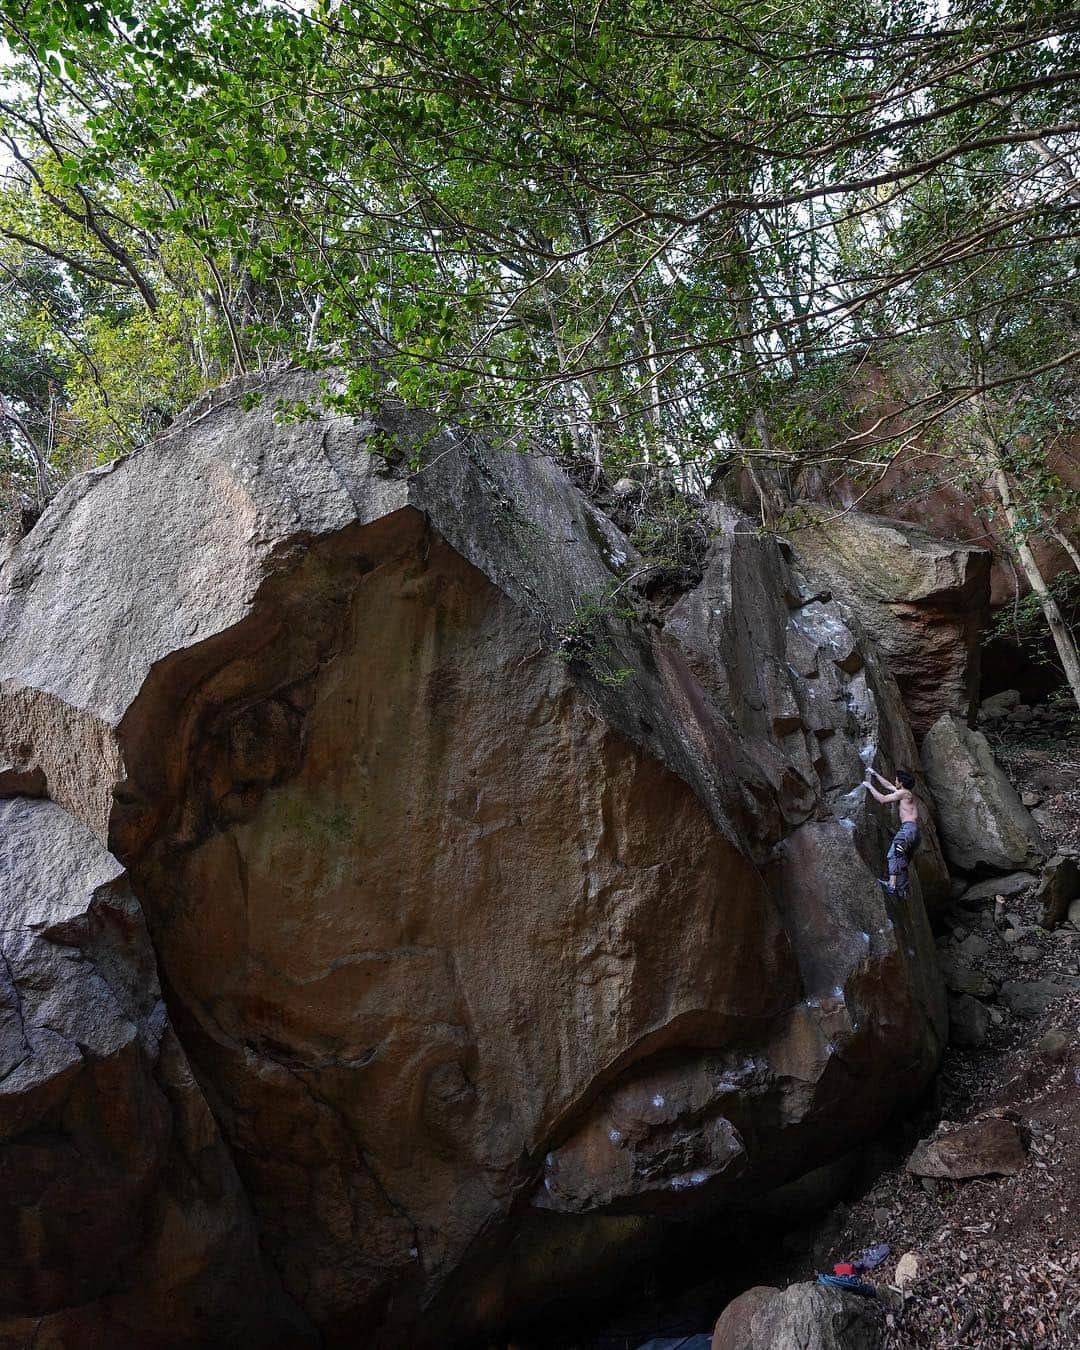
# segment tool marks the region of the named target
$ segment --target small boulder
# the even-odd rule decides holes
[[[1020,703],[1020,692],[1013,689],[1008,689],[983,699],[980,705],[980,712],[984,715],[1000,715],[1009,711]]]
[[[919,1142],[906,1165],[906,1170],[916,1176],[954,1180],[993,1175],[1014,1175],[1022,1171],[1026,1163],[1026,1156],[1019,1132],[1013,1123],[1000,1117],[991,1116],[962,1125],[943,1122],[933,1135]]]
[[[1044,927],[1054,927],[1066,917],[1072,903],[1080,897],[1080,868],[1075,859],[1056,853],[1048,862],[1043,870],[1035,898],[1040,907],[1041,922]]]
[[[1012,981],[1004,983],[1001,990],[1001,998],[1013,1013],[1024,1018],[1037,1018],[1059,997],[1080,985],[1080,981],[1073,976],[1062,980],[1045,979],[1032,982],[1022,982]]]
[[[1037,1045],[1038,1052],[1043,1059],[1053,1063],[1062,1061],[1067,1055],[1072,1043],[1070,1036],[1061,1027],[1054,1027],[1047,1031],[1040,1039]]]
[[[961,963],[950,956],[943,959],[940,964],[943,977],[947,988],[954,993],[971,995],[977,997],[991,997],[995,991],[995,986],[988,976]]]
[[[950,866],[961,871],[986,871],[1013,873],[1045,858],[1047,850],[1040,831],[995,760],[985,736],[968,728],[961,720],[946,714],[933,724],[922,745],[922,759],[927,781],[937,807],[942,844]]]
[[[1043,798],[1039,793],[1030,790],[1026,790],[1021,793],[1021,801],[1024,806],[1030,809],[1041,805]]]
[[[1068,910],[1068,921],[1076,927],[1080,928],[1080,898],[1072,901]]]
[[[752,1318],[752,1350],[880,1350],[883,1344],[883,1330],[878,1309],[873,1300],[810,1283],[798,1283],[767,1300]]]
[[[949,1014],[950,1018],[949,1041],[956,1046],[966,1048],[976,1048],[984,1044],[990,1023],[990,1015],[986,1007],[975,998],[963,994],[949,999]]]
[[[966,962],[981,960],[989,954],[990,944],[983,935],[973,933],[963,938],[956,946],[956,955]]]
[[[1036,945],[1024,943],[1015,947],[1015,957],[1017,961],[1026,964],[1033,964],[1038,962],[1041,957],[1041,951]]]
[[[753,1350],[752,1319],[764,1305],[781,1292],[778,1288],[771,1286],[754,1286],[739,1295],[725,1307],[715,1325],[711,1343],[711,1350]]]

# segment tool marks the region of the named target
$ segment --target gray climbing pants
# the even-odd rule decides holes
[[[906,896],[909,883],[909,863],[918,848],[920,837],[918,826],[913,822],[904,822],[894,837],[888,853],[888,869],[890,877],[895,877],[896,894],[901,897]]]

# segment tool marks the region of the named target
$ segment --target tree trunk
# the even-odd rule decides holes
[[[43,508],[48,505],[52,495],[48,466],[44,453],[26,424],[7,399],[0,395],[0,421],[7,420],[18,431],[30,454],[34,468],[35,482],[38,498],[38,504]],[[49,432],[51,441],[53,412],[50,408],[50,423]]]
[[[654,446],[659,447],[661,432],[660,366],[656,353],[655,335],[651,321],[647,316],[637,287],[633,286],[630,291],[636,309],[635,326],[639,344],[643,354],[643,363],[639,363],[643,384],[648,391],[648,418],[651,431],[647,431],[644,440],[644,455],[647,480],[651,473],[653,458],[650,436]]]
[[[747,456],[745,463],[748,475],[758,495],[763,528],[768,528],[778,520],[786,508],[786,500],[767,414],[760,395],[760,382],[754,338],[754,317],[752,293],[747,262],[747,278],[740,283],[734,293],[738,347],[746,361],[746,374],[753,390],[752,425],[758,436],[763,463],[759,473],[749,457],[754,453],[744,446]],[[741,239],[744,260],[749,257],[751,240]]]
[[[1077,572],[1080,573],[1080,551],[1063,532],[1053,528],[1049,532],[1054,539],[1068,554]]]
[[[992,478],[1013,536],[1021,566],[1033,591],[1038,598],[1078,708],[1080,708],[1080,657],[1071,631],[1065,622],[1055,599],[1049,589],[1027,540],[1014,502],[1011,485],[1005,471],[998,463],[992,468]]]

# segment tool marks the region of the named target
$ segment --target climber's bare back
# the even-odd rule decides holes
[[[918,801],[913,792],[905,789],[901,793],[897,801],[900,823],[911,823],[918,824],[920,817]]]

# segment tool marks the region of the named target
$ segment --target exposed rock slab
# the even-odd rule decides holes
[[[1047,848],[1040,831],[996,761],[985,737],[947,714],[935,723],[922,743],[922,764],[936,805],[943,847],[950,865],[962,872],[991,871],[1011,873],[1030,869],[1046,857]]]
[[[673,609],[662,632],[602,612],[581,646],[580,598],[606,594],[636,565],[628,542],[545,459],[491,454],[458,434],[388,412],[376,428],[326,416],[282,426],[270,414],[276,398],[311,397],[310,379],[283,376],[259,409],[244,413],[235,388],[151,449],[66,487],[0,572],[0,759],[88,824],[129,869],[145,909],[179,1030],[256,1211],[262,1242],[284,1284],[330,1343],[443,1344],[453,1331],[479,1335],[521,1304],[539,1268],[547,1297],[565,1259],[579,1268],[666,1216],[755,1196],[853,1146],[927,1083],[944,1037],[944,999],[922,903],[946,880],[931,829],[909,903],[891,915],[874,882],[892,824],[855,786],[870,762],[889,772],[915,749],[896,686],[836,606],[805,595],[781,548],[725,516],[701,586]],[[410,450],[421,439],[425,467],[412,474],[365,450],[374,431]],[[542,1244],[572,1223],[576,1241]]]
[[[921,736],[946,712],[971,721],[977,702],[979,679],[979,637],[989,615],[991,553],[984,548],[939,538],[909,524],[855,511],[837,512],[818,507],[808,509],[814,522],[794,535],[796,550],[811,574],[852,610],[896,677],[916,734]]]
[[[1011,898],[1022,893],[1036,884],[1038,879],[1035,874],[1028,872],[1016,872],[1003,876],[995,877],[979,882],[963,891],[956,903],[962,907],[969,908],[1000,895],[1006,898]]]
[[[305,1345],[313,1343],[262,1267],[255,1228],[232,1163],[164,1010],[144,919],[122,869],[86,828],[51,802],[17,799],[0,802],[0,1278],[0,1336],[18,1344],[20,1324],[34,1325],[25,1344],[82,1346]]]

